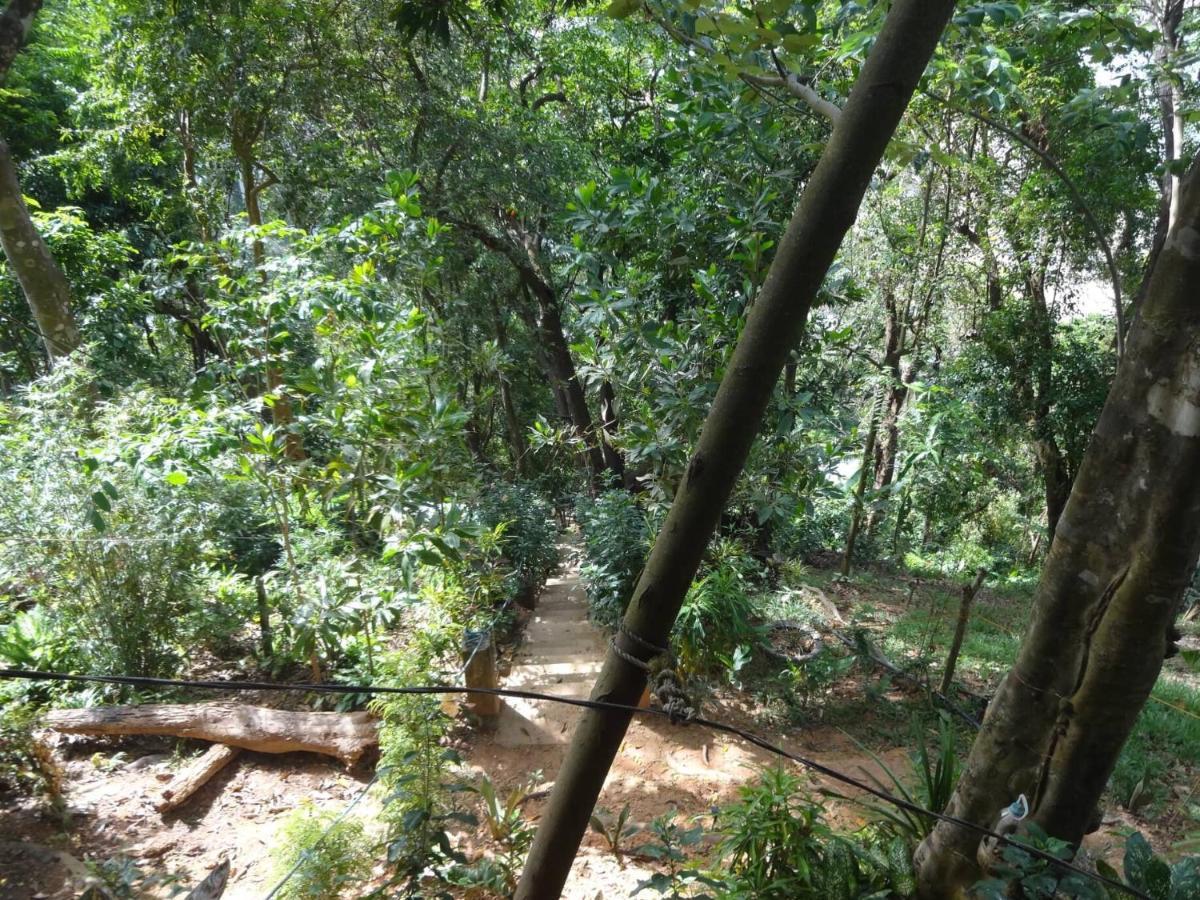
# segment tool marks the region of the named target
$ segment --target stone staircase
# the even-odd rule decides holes
[[[548,580],[526,629],[524,642],[515,656],[505,687],[580,699],[588,697],[603,662],[606,646],[604,634],[589,622],[587,599],[579,578],[577,542],[569,540],[559,545],[560,565],[554,576]],[[552,702],[505,698],[498,722],[495,741],[502,746],[553,745],[569,741],[582,709]]]

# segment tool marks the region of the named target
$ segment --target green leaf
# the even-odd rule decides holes
[[[626,18],[638,12],[642,8],[643,4],[642,0],[613,0],[604,13],[611,18]]]
[[[107,512],[111,512],[111,505],[108,496],[101,491],[96,491],[91,496],[92,501],[95,508],[102,511]]]
[[[821,41],[818,35],[810,33],[804,34],[787,34],[782,37],[782,44],[785,50],[789,52],[801,54],[814,47],[819,45]]]
[[[186,473],[178,470],[174,470],[169,472],[164,476],[164,480],[168,483],[175,486],[181,486],[187,483],[189,479]]]

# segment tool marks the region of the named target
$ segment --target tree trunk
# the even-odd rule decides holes
[[[45,716],[48,728],[66,733],[96,735],[166,735],[210,741],[265,753],[310,752],[336,757],[349,766],[379,742],[374,721],[367,713],[292,712],[219,701],[214,703],[123,706],[52,710]]]
[[[610,380],[606,379],[601,383],[599,390],[601,434],[601,446],[606,469],[614,487],[624,486],[625,467],[623,457],[614,445],[618,429],[615,392]]]
[[[1058,838],[1076,844],[1096,819],[1096,807],[1119,754],[1160,671],[1177,608],[1200,553],[1200,371],[1200,312],[1193,289],[1200,277],[1200,166],[1197,160],[1183,183],[1180,214],[1154,269],[1145,301],[1049,551],[1036,597],[1033,619],[1015,664],[993,699],[948,812],[981,825],[994,826],[998,812],[1022,792],[1033,799],[1030,819]],[[924,897],[955,897],[980,874],[978,835],[941,822],[919,850],[916,862]]]
[[[953,0],[895,0],[783,237],[769,274],[751,310],[664,525],[658,535],[617,636],[621,654],[610,649],[591,697],[635,707],[646,684],[646,670],[626,661],[626,657],[648,659],[647,646],[665,646],[684,599],[746,459],[788,355],[802,334],[809,309],[847,231],[852,225],[868,185],[955,5]],[[540,900],[560,895],[597,798],[631,719],[627,712],[586,709],[577,726],[515,894],[517,900]]]
[[[528,475],[529,462],[528,457],[528,447],[512,393],[511,383],[505,371],[499,371],[499,389],[505,424],[505,434],[516,472],[523,477]],[[508,332],[504,313],[493,297],[491,303],[498,348],[506,359],[508,352]]]
[[[908,393],[908,388],[901,365],[905,351],[903,330],[894,294],[889,293],[885,299],[885,351],[883,361],[884,374],[889,380],[886,396],[886,404],[879,430],[881,434],[873,454],[873,485],[875,492],[879,492],[890,486],[894,478],[899,444],[899,421]],[[881,507],[874,507],[867,513],[866,526],[868,534],[874,534],[881,517]]]
[[[865,440],[862,461],[854,497],[850,527],[847,536],[840,570],[843,576],[849,575],[856,542],[861,528],[864,511],[864,498],[870,474],[871,463],[874,458],[878,429],[878,421],[876,415],[876,397],[871,398],[870,422]]]
[[[583,445],[593,483],[598,490],[602,485],[602,476],[605,469],[604,458],[598,442],[582,385],[579,379],[564,331],[557,297],[549,286],[540,282],[528,284],[538,304],[538,324],[553,382],[560,390],[576,434]]]
[[[231,145],[238,160],[248,225],[254,228],[262,227],[263,222],[259,200],[262,190],[275,183],[273,177],[259,183],[256,173],[259,164],[256,159],[255,145],[265,125],[261,119],[234,114]],[[284,388],[283,374],[273,358],[271,346],[274,330],[269,317],[263,326],[265,365],[264,378],[266,392],[274,396],[270,411],[272,425],[284,433],[285,452],[288,458],[297,461],[306,458],[300,436],[291,429],[294,416],[291,399]],[[261,239],[256,235],[251,243],[255,266],[261,270],[265,260],[265,250]]]
[[[982,584],[987,574],[987,568],[981,567],[977,570],[975,579],[971,584],[963,586],[955,633],[949,650],[940,688],[942,694],[948,696],[952,686],[958,658],[966,633],[969,617],[970,607]]]
[[[0,244],[27,300],[46,348],[51,367],[79,347],[81,338],[71,307],[70,290],[65,277],[35,228],[21,191],[15,165],[6,142],[0,138]]]
[[[1032,316],[1034,345],[1031,353],[1033,369],[1029,376],[1032,407],[1032,446],[1043,480],[1046,506],[1048,538],[1052,541],[1060,518],[1071,492],[1071,481],[1066,460],[1057,442],[1051,418],[1054,389],[1053,383],[1054,321],[1048,306],[1042,276],[1027,274],[1026,279]]]

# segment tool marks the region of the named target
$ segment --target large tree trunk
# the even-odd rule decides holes
[[[1097,804],[1119,754],[1160,671],[1177,608],[1200,553],[1200,365],[1200,309],[1193,290],[1200,277],[1200,161],[1196,161],[1184,182],[1179,217],[1156,264],[1142,309],[1050,549],[1036,596],[1033,620],[1014,666],[993,699],[948,812],[983,826],[994,826],[999,811],[1023,792],[1032,799],[1031,819],[1054,836],[1075,844],[1096,821]],[[919,850],[917,864],[924,897],[955,897],[979,875],[977,834],[941,822]]]
[[[785,232],[770,271],[750,313],[665,522],[658,535],[616,639],[622,652],[610,649],[591,697],[636,707],[646,684],[646,671],[626,658],[649,659],[648,646],[665,646],[679,610],[746,459],[788,355],[802,334],[809,308],[847,231],[855,220],[862,198],[955,5],[953,0],[896,0]],[[600,790],[630,722],[629,713],[589,709],[581,716],[515,893],[519,900],[559,897]]]
[[[375,723],[367,713],[291,712],[220,701],[200,704],[171,704],[52,710],[45,716],[48,728],[67,733],[97,735],[166,735],[210,741],[265,753],[306,751],[336,757],[349,766],[378,743]]]
[[[78,348],[82,339],[71,308],[70,290],[65,277],[35,228],[21,192],[15,166],[6,142],[0,138],[0,244],[27,300],[46,348],[51,366]]]
[[[582,442],[593,482],[597,488],[601,487],[605,463],[584,393],[564,331],[557,296],[549,285],[537,279],[529,279],[525,282],[535,296],[538,308],[538,327],[553,381],[563,397],[577,437]]]

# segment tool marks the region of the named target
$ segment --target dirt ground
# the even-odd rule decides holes
[[[262,900],[279,877],[271,853],[288,813],[308,801],[335,814],[343,809],[372,777],[369,763],[348,772],[334,760],[307,754],[271,755],[245,752],[176,812],[160,815],[153,807],[166,781],[184,756],[201,751],[203,744],[156,738],[93,739],[48,737],[64,769],[65,823],[24,804],[0,809],[0,900],[63,900],[77,896],[89,873],[86,863],[125,858],[142,878],[133,895],[163,897],[188,890],[224,859],[231,861],[229,900]],[[638,717],[630,728],[598,804],[615,813],[629,803],[632,821],[642,825],[663,814],[676,814],[683,820],[707,816],[714,807],[734,799],[740,786],[755,779],[757,770],[781,760],[732,736],[715,734],[698,725],[675,725],[661,718]],[[707,699],[703,715],[747,729],[790,750],[860,778],[865,772],[887,781],[883,768],[843,729],[829,724],[772,727],[750,694],[727,687]],[[465,726],[455,736],[469,769],[489,776],[501,788],[516,786],[540,770],[544,787],[553,784],[567,744],[517,745]],[[600,836],[589,831],[563,896],[577,900],[629,896],[635,884],[653,874],[652,863],[635,852],[649,837],[641,833],[629,840],[624,864],[619,864]],[[895,772],[908,771],[907,728],[870,719],[869,713],[851,729]],[[1118,812],[1088,842],[1089,850],[1114,862],[1119,860],[1120,828],[1137,827],[1154,840],[1154,828]],[[849,830],[866,820],[863,807],[814,792],[825,804],[828,821]],[[862,699],[864,685],[854,677],[835,687],[833,705]],[[370,831],[381,793],[374,791],[356,808]],[[536,823],[545,805],[544,797],[525,804],[525,814]],[[479,853],[477,835],[462,834],[459,841],[469,854]],[[813,789],[832,788],[847,794],[843,787],[813,778]],[[519,649],[509,662],[521,660]]]
[[[306,801],[339,812],[370,778],[369,768],[347,772],[337,762],[306,754],[242,754],[176,813],[158,814],[153,806],[173,765],[170,740],[131,739],[121,742],[59,741],[56,752],[63,762],[69,824],[65,827],[24,805],[0,811],[0,898],[57,900],[76,896],[88,861],[127,857],[144,876],[178,880],[141,887],[154,896],[170,896],[174,885],[192,887],[225,857],[231,861],[231,880],[225,896],[234,900],[264,897],[275,881],[271,853],[279,828],[289,812]],[[635,721],[603,792],[600,806],[617,812],[628,802],[634,822],[644,824],[666,812],[692,818],[734,798],[738,786],[754,778],[755,768],[776,763],[769,754],[724,735],[713,735],[698,726],[675,726],[664,720]],[[548,785],[554,780],[566,746],[504,747],[485,734],[470,734],[464,748],[467,765],[505,787],[518,784],[540,769]],[[599,836],[590,832],[571,876],[565,897],[627,896],[634,884],[652,873],[646,863],[628,859],[620,867]],[[765,735],[795,752],[810,754],[844,771],[869,770],[882,777],[882,770],[837,729],[820,728],[794,735]],[[831,803],[832,820],[843,826],[859,820],[862,814],[851,806]],[[751,725],[737,707],[724,705],[712,713],[722,720]],[[898,749],[882,754],[889,766],[904,766],[905,750]],[[356,809],[369,820],[379,803],[373,794]],[[546,801],[532,800],[525,813],[536,822]],[[632,850],[648,838],[640,835],[628,841]]]

